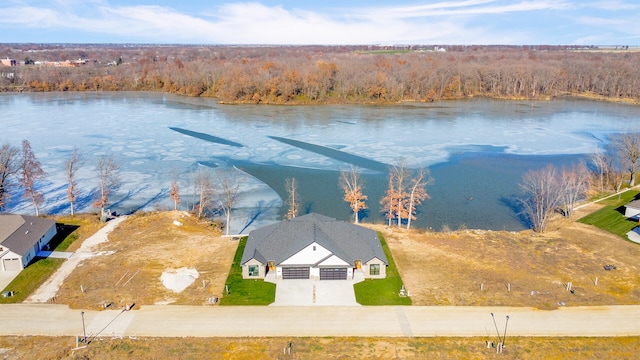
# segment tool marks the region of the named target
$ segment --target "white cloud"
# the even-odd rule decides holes
[[[522,0],[517,2],[493,0],[455,0],[412,6],[378,6],[311,11],[298,8],[290,9],[280,6],[268,6],[255,2],[228,3],[191,14],[180,12],[170,7],[134,5],[126,6],[111,6],[107,0],[54,0],[45,7],[25,6],[0,7],[1,13],[13,15],[0,17],[0,28],[48,29],[70,33],[80,31],[104,38],[115,37],[120,41],[174,43],[271,44],[356,44],[379,43],[500,44],[555,43],[550,39],[541,38],[543,31],[549,36],[550,22],[562,22],[562,26],[571,26],[574,21],[576,37],[587,38],[596,28],[599,34],[618,32],[628,36],[637,36],[637,30],[622,18],[604,18],[593,12],[594,3],[573,3],[567,0]],[[530,14],[550,16],[537,27],[517,29],[500,27],[499,19],[503,18],[511,20],[517,16],[530,16]],[[615,8],[630,9],[634,6],[623,1],[609,0],[608,4]],[[494,22],[488,23],[482,20],[491,15]],[[582,28],[576,25],[589,25]]]

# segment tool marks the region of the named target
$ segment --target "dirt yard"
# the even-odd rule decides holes
[[[531,306],[543,309],[553,309],[559,306],[640,304],[640,246],[593,227],[572,221],[556,219],[545,234],[537,234],[531,231],[515,232],[471,230],[460,230],[448,233],[438,233],[372,226],[384,234],[414,305],[492,305]],[[576,219],[597,208],[592,207],[576,215]],[[615,265],[617,269],[608,271],[604,269],[604,265]],[[566,290],[566,285],[571,281],[573,293]]]
[[[99,309],[110,303],[118,307],[133,303],[140,305],[149,304],[204,304],[209,297],[219,296],[223,293],[226,278],[231,265],[238,241],[228,238],[222,238],[219,230],[207,223],[202,223],[185,212],[160,212],[156,213],[141,213],[130,217],[110,234],[108,242],[101,244],[97,250],[109,254],[93,257],[83,261],[64,282],[56,298],[56,303],[64,303],[76,308]],[[192,284],[179,294],[166,287],[161,280],[162,272],[170,272],[182,268],[195,269],[199,275]],[[179,221],[183,225],[177,226],[173,221]]]
[[[530,306],[551,310],[560,306],[640,304],[640,246],[589,226],[566,220],[556,220],[545,234],[537,234],[530,231],[516,232],[472,230],[460,230],[444,233],[388,228],[382,225],[366,225],[383,232],[414,305],[493,305]],[[64,283],[56,298],[57,302],[69,304],[73,307],[98,309],[110,303],[121,307],[126,303],[147,304],[205,304],[208,297],[223,296],[225,282],[238,242],[221,236],[219,230],[205,223],[200,223],[185,212],[160,212],[132,216],[113,232],[99,250],[112,253],[85,260]],[[195,268],[200,276],[182,292],[177,293],[165,287],[160,279],[163,273],[180,268]],[[605,270],[603,265],[616,265],[616,270]],[[182,221],[183,226],[175,226],[174,220]],[[570,281],[573,292],[565,290]],[[578,217],[594,209],[582,210]]]

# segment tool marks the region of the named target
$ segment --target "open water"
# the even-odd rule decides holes
[[[640,116],[640,107],[636,106],[572,99],[545,101],[505,101],[482,99],[388,106],[329,105],[309,106],[222,105],[211,99],[191,98],[155,93],[85,93],[0,94],[0,142],[18,145],[27,138],[48,175],[42,186],[46,194],[45,213],[68,213],[64,162],[75,146],[84,154],[85,162],[78,175],[82,195],[78,205],[81,211],[91,211],[97,188],[95,165],[97,156],[110,152],[120,164],[122,184],[113,199],[111,210],[122,212],[173,208],[168,194],[173,172],[177,173],[181,184],[182,209],[189,209],[193,203],[191,175],[198,167],[207,166],[214,172],[231,171],[243,184],[240,199],[231,224],[231,232],[244,231],[282,219],[285,178],[298,178],[303,213],[311,211],[346,220],[352,216],[338,186],[339,171],[355,165],[362,169],[369,206],[363,221],[384,222],[379,203],[386,186],[389,166],[401,161],[411,168],[428,167],[434,182],[427,188],[430,198],[420,208],[414,226],[439,230],[443,227],[519,230],[526,227],[513,206],[519,191],[518,184],[526,171],[548,165],[568,166],[596,151],[606,150],[610,135],[635,128]],[[8,211],[28,214],[33,212],[30,203],[16,194],[9,205]]]

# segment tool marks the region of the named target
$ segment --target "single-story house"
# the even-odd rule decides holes
[[[640,220],[640,198],[629,203],[625,206],[625,217]]]
[[[12,215],[8,214],[6,215],[0,215],[0,271],[19,271],[25,268],[33,258],[35,258],[38,252],[43,249],[56,234],[56,221],[32,216]]]
[[[388,263],[376,231],[315,213],[312,213],[250,231],[241,261],[243,279],[264,279],[268,272],[275,272],[275,279],[304,279],[337,280],[353,279],[355,273],[360,272],[364,278],[385,278]]]

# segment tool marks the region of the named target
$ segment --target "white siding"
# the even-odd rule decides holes
[[[625,209],[625,217],[630,218],[638,216],[640,213],[640,209],[632,208],[634,207],[628,207],[628,205]]]
[[[18,259],[21,265],[22,265],[22,258],[17,254],[13,252],[9,251],[8,251],[1,257],[0,258],[0,270],[3,271],[12,271],[21,270],[25,267],[23,266],[19,269],[6,269],[5,267],[6,265],[4,260],[7,259],[7,261],[11,261],[12,265],[13,263],[13,259]]]
[[[316,243],[313,243],[292,256],[281,263],[282,266],[287,265],[312,265],[317,263],[328,256],[332,254],[330,251]]]
[[[338,257],[334,255],[332,255],[332,256],[318,264],[320,266],[349,266],[349,263],[346,262]]]

